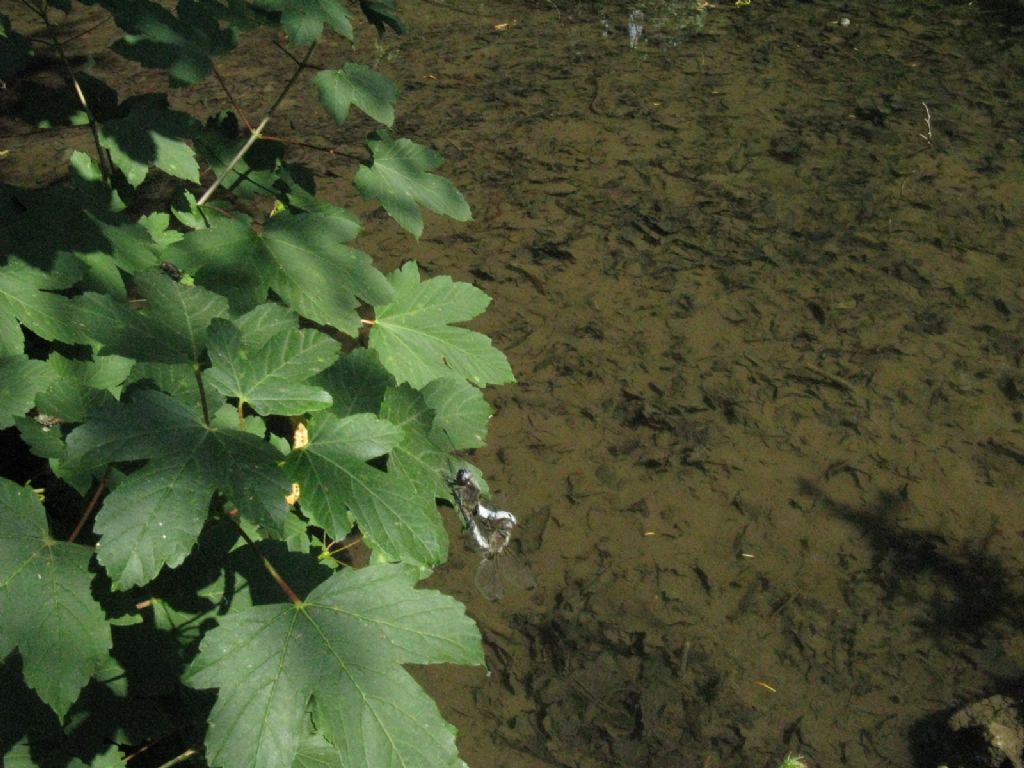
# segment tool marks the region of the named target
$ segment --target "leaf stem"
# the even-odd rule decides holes
[[[235,519],[238,513],[237,508],[228,513],[229,519],[235,524],[246,543],[251,546],[253,550],[261,560],[265,569],[292,603],[298,607],[303,605],[302,601],[290,586],[267,559],[260,553],[256,544],[239,523]]]
[[[365,159],[360,156],[353,153],[338,150],[298,140],[290,139],[274,135],[264,134],[263,138],[268,141],[273,141],[288,145],[296,146],[346,158],[357,162]]]
[[[97,152],[97,160],[104,183],[109,184],[112,171],[112,165],[110,155],[101,145],[98,130],[98,123],[81,86],[66,56],[62,45],[48,16],[48,2],[44,0],[39,7],[26,3],[41,18],[52,41],[53,46],[66,70],[79,101],[86,113],[90,129]]]
[[[171,768],[198,754],[198,750],[195,748],[189,748],[182,753],[168,761],[162,764],[159,768]]]
[[[314,42],[310,46],[302,60],[298,63],[295,71],[267,112],[256,128],[252,130],[248,139],[221,173],[197,201],[197,205],[201,206],[205,204],[242,159],[257,140],[261,139],[263,130],[307,65],[308,61],[318,43]]]
[[[110,470],[108,467],[75,528],[70,535],[68,539],[68,543],[74,543],[91,517],[100,498],[107,486]]]

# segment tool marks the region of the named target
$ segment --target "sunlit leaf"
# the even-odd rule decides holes
[[[376,307],[376,320],[370,332],[370,348],[377,352],[383,365],[400,381],[420,389],[436,378],[461,376],[478,386],[509,383],[515,380],[505,355],[494,348],[486,335],[450,325],[470,320],[484,311],[491,299],[482,291],[467,283],[456,283],[444,275],[421,282],[416,262],[409,262],[391,277],[396,293],[391,303]]]
[[[0,478],[0,647],[17,646],[21,654],[25,680],[62,719],[91,677],[107,660],[111,644],[110,629],[103,611],[92,597],[89,565],[93,551],[88,547],[56,541],[50,535],[43,506],[31,489]]]
[[[167,250],[167,257],[181,268],[195,274],[197,282],[230,297],[235,311],[247,311],[266,298],[268,288],[272,288],[290,307],[304,317],[355,336],[361,324],[357,309],[363,301],[374,303],[390,299],[392,292],[387,280],[373,265],[369,255],[344,244],[358,233],[358,224],[349,216],[332,213],[309,213],[293,214],[285,212],[274,216],[259,233],[243,219],[217,222],[212,228],[187,234],[184,239]],[[236,291],[231,285],[234,279],[239,285]]]
[[[443,177],[430,173],[441,165],[441,157],[434,150],[406,139],[393,140],[385,130],[378,130],[371,134],[367,142],[373,155],[372,166],[360,166],[355,178],[356,187],[363,197],[378,200],[387,212],[405,229],[419,239],[424,225],[419,205],[459,221],[471,220],[470,206],[450,181]]]
[[[375,304],[376,297],[391,296],[391,290],[383,276],[375,269],[369,256],[342,243],[355,235],[349,222],[335,216],[316,213],[294,215],[283,213],[272,218],[262,233],[262,238],[273,261],[272,286],[285,302],[303,316],[318,322],[334,326],[352,335],[358,331],[359,319],[355,311],[362,299]]]
[[[401,428],[403,433],[403,440],[390,451],[388,459],[388,471],[405,480],[415,493],[428,504],[433,504],[435,499],[445,497],[447,493],[444,472],[446,465],[446,453],[429,439],[434,415],[421,394],[406,385],[387,390],[381,409],[381,417]]]
[[[315,725],[339,751],[344,765],[424,767],[459,765],[453,733],[430,698],[402,668],[402,664],[452,663],[480,664],[483,660],[478,631],[459,603],[437,592],[414,589],[416,569],[383,565],[338,572],[313,590],[301,604],[260,605],[221,617],[219,626],[206,636],[187,679],[191,686],[221,688],[210,718],[205,752],[211,766],[227,768],[275,768],[292,765],[303,741],[311,701]]]
[[[148,463],[128,476],[104,501],[94,527],[102,537],[97,557],[119,590],[151,581],[165,564],[174,567],[180,564],[193,546],[204,522],[211,497],[216,490],[225,494],[245,516],[272,529],[280,530],[288,510],[284,500],[291,487],[277,466],[280,457],[276,450],[257,436],[241,431],[207,426],[198,414],[161,393],[143,390],[129,402],[103,410],[68,436],[68,458],[82,467],[101,467],[108,463],[149,459]]]
[[[169,174],[198,184],[199,170],[194,151],[183,139],[193,137],[198,131],[199,123],[187,114],[169,109],[165,96],[148,95],[130,99],[121,106],[123,116],[103,122],[100,128],[100,144],[107,149],[114,165],[120,169],[131,186],[138,186],[147,176],[151,165]]]
[[[493,410],[480,389],[470,384],[465,379],[439,378],[430,382],[421,390],[426,403],[436,414],[431,434],[432,441],[436,444],[459,450],[481,447]]]
[[[248,332],[248,315],[239,318],[236,325],[227,321],[213,321],[209,339],[209,354],[213,367],[205,373],[206,382],[226,396],[237,398],[240,404],[247,404],[261,414],[297,415],[331,406],[331,397],[324,389],[303,382],[333,364],[339,353],[339,344],[316,329],[297,329],[297,318],[293,318],[291,328],[281,329],[268,338],[258,322],[254,322],[254,331]],[[257,320],[266,314],[258,311]]]
[[[305,735],[299,744],[292,768],[346,768],[336,747],[330,743],[319,733]]]
[[[322,35],[324,24],[328,25],[336,32],[351,41],[353,34],[349,13],[343,4],[337,0],[255,0],[256,6],[281,13],[281,23],[293,44],[299,46],[308,45],[319,40]]]
[[[318,73],[313,79],[318,89],[320,101],[336,123],[341,124],[347,119],[350,105],[354,105],[378,122],[390,127],[394,120],[394,107],[399,95],[398,89],[390,79],[361,64],[350,62],[338,70],[325,70]]]
[[[447,537],[432,499],[426,500],[406,479],[371,466],[366,461],[386,454],[404,438],[401,428],[370,414],[361,414],[340,419],[329,413],[320,413],[311,418],[308,426],[309,444],[300,450],[293,451],[283,466],[290,479],[300,484],[302,509],[312,523],[323,528],[331,538],[342,538],[356,522],[371,546],[390,559],[422,564],[437,564],[447,556]]]

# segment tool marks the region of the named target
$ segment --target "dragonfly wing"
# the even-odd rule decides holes
[[[478,588],[485,598],[492,601],[500,600],[504,594],[504,587],[498,565],[498,557],[490,557],[482,560],[477,568],[475,581]]]
[[[536,578],[523,562],[511,552],[506,550],[500,558],[499,568],[501,577],[506,583],[522,589],[530,590],[537,586]]]

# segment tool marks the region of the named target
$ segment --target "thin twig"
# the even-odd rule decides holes
[[[68,542],[74,543],[91,517],[100,498],[107,486],[110,471],[109,466],[105,473],[75,528],[69,537]]]
[[[171,768],[198,754],[198,750],[195,748],[189,748],[179,755],[162,764],[159,768]]]
[[[234,168],[241,160],[256,141],[260,138],[262,130],[270,119],[268,114],[251,133],[249,138],[222,172],[197,201],[198,206],[204,205],[212,195],[221,185],[226,177],[232,172]]]
[[[236,114],[240,117],[245,124],[247,129],[251,132],[252,126],[245,113],[236,101],[219,72],[215,64],[212,64],[212,71],[216,79],[225,93]]]
[[[112,164],[109,154],[101,145],[98,130],[98,124],[82,88],[65,54],[63,47],[56,34],[55,30],[48,17],[48,4],[44,1],[38,9],[26,1],[25,4],[40,16],[50,36],[53,46],[66,69],[79,101],[86,113],[90,129],[96,147],[98,163],[104,183],[109,183],[112,172]]]
[[[302,66],[303,63],[296,57],[284,46],[275,40],[271,43],[276,47],[295,63],[298,66]]]
[[[107,14],[105,18],[104,18],[96,24],[82,31],[67,38],[63,42],[66,44],[89,34],[100,27],[114,19],[112,14]]]
[[[317,44],[315,41],[310,46],[302,61],[298,63],[295,71],[265,115],[257,127],[251,133],[249,138],[228,165],[219,175],[211,185],[196,202],[198,206],[204,205],[246,154],[255,142],[261,138],[263,130],[286,96],[304,69]]]
[[[357,161],[364,159],[353,153],[336,150],[332,148],[306,142],[268,134],[264,134],[262,138],[268,141],[273,141],[289,145],[310,149]]]

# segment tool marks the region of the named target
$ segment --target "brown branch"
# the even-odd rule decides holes
[[[267,112],[259,124],[251,133],[248,139],[235,156],[210,186],[197,201],[197,205],[204,205],[247,153],[254,143],[261,138],[263,130],[286,96],[300,75],[307,67],[307,62],[318,44],[315,42],[310,45],[302,61],[298,63],[295,71]]]
[[[69,543],[74,543],[91,517],[98,503],[101,496],[106,489],[110,471],[109,466],[105,473],[76,526],[68,539]]]

